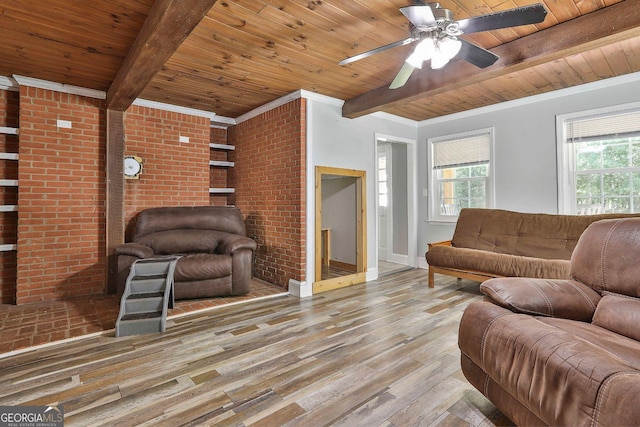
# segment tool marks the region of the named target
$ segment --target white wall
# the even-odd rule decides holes
[[[417,135],[416,122],[402,119],[387,118],[382,115],[370,115],[355,119],[343,118],[341,110],[342,103],[323,99],[319,101],[310,96],[307,100],[307,202],[307,261],[307,283],[312,283],[315,279],[313,270],[315,255],[313,228],[315,223],[315,166],[324,166],[366,171],[365,185],[367,205],[366,229],[367,239],[367,280],[377,279],[376,258],[377,252],[375,206],[375,161],[376,133],[415,140]]]
[[[420,123],[418,133],[418,180],[419,196],[418,253],[424,254],[428,242],[450,239],[455,224],[428,223],[427,218],[427,197],[423,197],[423,189],[427,189],[427,138],[490,127],[495,128],[495,204],[496,208],[526,212],[558,213],[555,115],[626,103],[640,100],[640,72],[635,74],[528,98],[427,121]]]
[[[640,72],[629,75],[500,104],[418,123],[386,115],[370,115],[354,119],[343,118],[341,114],[342,102],[329,98],[307,96],[307,219],[307,284],[314,282],[315,239],[313,227],[315,220],[315,165],[362,170],[366,171],[367,221],[367,249],[368,281],[378,277],[375,269],[377,252],[375,206],[375,133],[418,141],[417,158],[418,227],[417,258],[425,268],[424,256],[428,242],[450,239],[455,224],[428,223],[427,197],[422,193],[427,187],[427,138],[490,127],[495,128],[495,195],[497,208],[527,212],[558,213],[557,188],[555,115],[632,102],[640,100]]]
[[[330,260],[355,265],[357,261],[356,255],[357,223],[356,219],[357,211],[357,199],[356,177],[324,177],[322,181],[322,228],[330,228]]]

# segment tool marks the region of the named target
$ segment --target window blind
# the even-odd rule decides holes
[[[640,137],[640,110],[636,110],[607,116],[600,115],[572,120],[566,121],[566,139],[568,143],[586,142],[590,141],[608,139],[615,139],[631,137]]]
[[[490,159],[490,133],[488,132],[457,139],[433,142],[433,169],[441,169],[465,166],[469,166],[489,163]]]

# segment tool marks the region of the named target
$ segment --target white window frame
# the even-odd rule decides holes
[[[640,102],[630,103],[583,111],[559,115],[556,115],[556,131],[558,194],[558,214],[574,215],[579,213],[576,201],[576,187],[575,178],[576,176],[574,152],[570,143],[567,143],[567,123],[573,121],[589,117],[598,116],[616,115],[635,110],[640,110]]]
[[[489,127],[475,130],[441,136],[427,139],[427,148],[428,158],[427,162],[429,187],[428,208],[428,220],[434,222],[456,222],[458,218],[458,214],[450,215],[445,215],[441,213],[439,204],[441,200],[439,181],[437,177],[438,172],[434,167],[434,144],[449,142],[469,138],[474,136],[487,134],[489,137],[489,167],[488,175],[486,179],[486,194],[485,207],[490,208],[495,207],[495,196],[494,192],[495,186],[495,158],[494,154],[495,134],[495,127]]]

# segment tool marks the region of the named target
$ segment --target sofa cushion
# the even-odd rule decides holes
[[[220,278],[231,275],[232,269],[232,260],[231,256],[214,254],[198,253],[185,255],[177,261],[174,277],[175,281],[191,281]]]
[[[209,253],[214,253],[218,245],[220,240],[226,233],[210,230],[180,229],[151,233],[141,237],[136,242],[151,247],[155,254],[181,254],[198,252]]]
[[[469,270],[488,273],[493,276],[548,278],[559,278],[564,279],[569,278],[570,262],[566,260],[551,260],[539,258],[510,255],[481,250],[443,246],[433,246],[427,253],[426,257],[428,263],[435,266],[463,270]]]
[[[497,304],[516,312],[528,314],[563,318],[584,321],[591,321],[597,305],[601,298],[597,292],[582,283],[571,280],[553,280],[510,277],[501,279],[490,279],[480,285],[480,291]]]
[[[216,230],[236,234],[247,235],[241,212],[238,208],[229,206],[181,206],[179,207],[161,207],[146,209],[138,214],[133,240],[138,241],[140,237],[157,232],[177,229]]]
[[[487,209],[465,208],[460,212],[452,240],[452,246],[483,250],[500,253],[549,259],[564,259],[569,260],[580,236],[590,223],[598,220],[617,217],[634,216],[639,214],[609,214],[581,216],[515,212],[497,209]]]
[[[593,324],[633,339],[640,341],[640,330],[638,327],[640,324],[640,300],[632,298],[610,295],[605,295],[596,308],[593,320]]]
[[[453,246],[484,250],[501,253],[550,259],[570,259],[571,253],[581,234],[588,224],[587,218],[579,218],[568,216],[541,214],[529,214],[493,209],[463,209],[460,213],[452,241]]]

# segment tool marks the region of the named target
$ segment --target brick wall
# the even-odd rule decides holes
[[[15,304],[16,284],[16,251],[0,252],[0,304]],[[19,124],[19,91],[0,90],[0,127],[10,127],[17,128]],[[14,244],[17,240],[17,212],[0,212],[0,244]],[[7,153],[18,153],[18,136],[10,134],[0,134],[0,152]],[[0,179],[17,179],[17,160],[0,160]],[[17,205],[17,187],[0,187],[0,205]]]
[[[0,136],[3,152],[19,152],[19,169],[15,161],[0,166],[1,179],[19,179],[19,187],[0,190],[0,204],[18,204],[19,217],[15,212],[0,213],[0,244],[17,242],[18,251],[0,253],[0,303],[23,303],[46,300],[57,300],[104,292],[106,284],[105,223],[106,184],[105,115],[103,101],[44,89],[22,86],[20,92],[0,91],[0,126],[20,127],[19,145],[17,136]],[[286,288],[289,279],[303,280],[305,269],[305,100],[298,100],[228,130],[210,127],[209,119],[133,105],[125,114],[125,154],[141,156],[145,165],[140,180],[125,180],[125,223],[130,234],[137,213],[149,207],[187,205],[236,204],[245,215],[249,235],[256,238],[259,248],[256,254],[255,275]],[[237,187],[236,196],[209,196],[209,187]],[[236,167],[230,170],[210,168],[209,159],[236,161]],[[209,142],[226,143],[238,146],[236,152],[210,150]],[[69,120],[72,124],[72,129],[58,129],[56,120]],[[190,143],[179,143],[179,136],[189,137]]]
[[[165,206],[192,206],[209,204],[209,195],[208,191],[210,178],[209,161],[210,120],[206,118],[132,105],[125,114],[125,155],[139,155],[143,160],[143,170],[139,180],[125,180],[125,195],[124,199],[126,236],[130,238],[135,224],[135,215],[146,208]],[[179,143],[179,136],[189,137],[189,143]]]
[[[235,163],[235,167],[230,171],[230,184],[236,188],[235,202],[245,216],[248,235],[257,241],[258,247],[255,255],[254,274],[258,278],[286,288],[290,279],[301,281],[305,278],[306,248],[306,182],[305,178],[306,162],[306,104],[304,99],[299,99],[269,111],[229,129],[228,142],[237,149],[228,154]]]
[[[0,99],[0,120],[17,122],[19,100],[20,142],[1,139],[8,151],[20,149],[19,171],[0,167],[5,178],[14,173],[19,181],[18,198],[4,190],[2,205],[18,199],[19,221],[17,227],[18,252],[0,253],[0,302],[21,304],[34,301],[67,299],[72,297],[104,292],[106,287],[105,210],[106,125],[103,101],[64,93],[24,86],[12,100],[10,92],[2,92]],[[209,151],[210,128],[209,119],[132,105],[125,115],[125,153],[143,157],[144,167],[141,180],[125,180],[125,224],[134,224],[132,220],[139,211],[150,207],[186,205],[205,205],[209,203]],[[0,218],[0,238],[11,244],[11,226]],[[72,121],[72,129],[57,129],[57,119]],[[189,137],[189,143],[179,143],[179,136]],[[9,216],[16,213],[1,213]]]
[[[20,90],[20,111],[18,217],[16,300],[17,304],[52,299],[60,299],[101,292],[105,290],[105,172],[104,124],[103,101],[49,90],[22,86]],[[72,129],[57,129],[57,119],[72,121]]]

